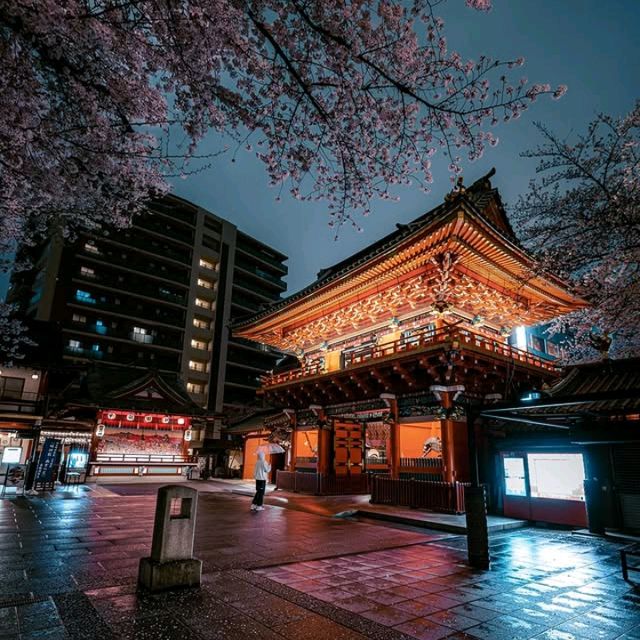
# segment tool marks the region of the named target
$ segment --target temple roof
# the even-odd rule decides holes
[[[554,276],[535,272],[535,261],[520,246],[510,224],[497,189],[491,186],[491,179],[495,173],[494,169],[466,188],[460,184],[441,204],[407,224],[398,224],[396,230],[346,259],[320,271],[316,280],[298,292],[274,303],[254,315],[240,319],[232,326],[238,335],[267,342],[267,324],[270,332],[282,321],[299,323],[317,313],[322,305],[327,308],[342,304],[348,295],[361,297],[366,295],[366,287],[386,287],[392,279],[423,267],[431,260],[434,251],[446,250],[447,245],[467,256],[460,268],[470,267],[486,284],[490,280],[502,290],[518,291],[519,298],[528,298],[547,307],[531,319],[536,322],[554,317],[586,304],[568,293],[566,285]]]
[[[525,402],[518,405],[487,410],[483,415],[500,421],[522,423],[522,419],[529,420],[534,424],[542,424],[547,420],[547,426],[564,428],[585,423],[594,423],[604,418],[616,417],[620,420],[633,418],[636,422],[640,413],[640,357],[615,360],[605,360],[568,367],[562,379],[542,393],[542,398],[534,402]],[[636,431],[633,435],[637,440],[640,436]]]
[[[64,403],[66,407],[77,406],[120,409],[190,415],[205,415],[205,410],[195,404],[176,375],[168,374],[155,371],[124,367],[111,366],[99,363],[95,363],[74,383],[68,388],[64,395]]]

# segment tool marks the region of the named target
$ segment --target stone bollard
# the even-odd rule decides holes
[[[139,588],[154,592],[171,588],[200,586],[203,561],[194,558],[193,554],[198,494],[195,489],[177,485],[169,485],[160,488],[158,492],[153,534],[151,556],[141,559],[139,567],[138,584]]]

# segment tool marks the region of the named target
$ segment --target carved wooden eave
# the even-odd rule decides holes
[[[489,189],[484,195],[483,214],[470,196],[461,193],[450,199],[427,216],[402,227],[394,234],[376,244],[368,258],[365,250],[354,256],[353,265],[346,261],[339,271],[323,281],[324,275],[306,290],[239,324],[234,329],[234,334],[285,349],[305,348],[350,331],[363,330],[369,325],[415,309],[428,309],[437,299],[438,258],[446,253],[456,257],[450,275],[458,290],[450,292],[452,305],[465,296],[465,290],[476,290],[476,301],[465,302],[468,312],[478,311],[478,301],[492,299],[493,308],[500,310],[493,323],[509,326],[545,321],[585,306],[585,302],[572,295],[565,284],[555,277],[537,272],[537,263],[510,238],[505,224],[497,225],[500,204],[496,190]],[[423,289],[421,300],[413,300],[407,293],[411,287]],[[350,313],[362,319],[355,322],[348,317]],[[334,326],[337,318],[343,326]]]

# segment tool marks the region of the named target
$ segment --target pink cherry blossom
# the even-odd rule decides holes
[[[627,116],[618,120],[601,114],[580,137],[570,143],[538,124],[545,141],[544,145],[524,155],[539,159],[540,179],[532,181],[528,193],[518,201],[514,214],[514,221],[524,243],[539,255],[544,269],[568,277],[575,292],[590,303],[590,307],[561,319],[552,326],[552,332],[568,334],[571,358],[595,357],[594,335],[611,336],[613,355],[640,355],[640,333],[638,329],[640,318],[640,101]]]
[[[542,84],[512,86],[500,78],[502,68],[520,64],[521,60],[498,62],[484,55],[466,61],[447,41],[443,21],[434,14],[438,0],[325,0],[313,3],[290,0],[235,2],[231,0],[6,0],[0,4],[0,59],[3,71],[0,80],[0,252],[9,250],[17,242],[32,242],[55,226],[68,234],[105,225],[127,225],[149,197],[167,192],[169,176],[184,177],[208,164],[198,156],[198,142],[212,129],[235,141],[228,153],[233,157],[242,146],[262,160],[272,185],[287,185],[302,200],[325,198],[338,226],[351,222],[354,214],[370,208],[370,199],[386,196],[390,184],[426,186],[433,178],[424,161],[440,148],[447,163],[460,170],[454,154],[465,148],[469,158],[480,158],[489,139],[485,130],[498,120],[514,118],[542,93],[559,97],[565,89]],[[490,8],[489,0],[466,0],[470,7],[484,12]]]

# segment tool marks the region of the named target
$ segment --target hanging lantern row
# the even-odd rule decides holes
[[[107,410],[108,411],[100,411],[98,417],[98,426],[117,427],[123,427],[134,426],[138,428],[149,428],[174,430],[183,429],[189,429],[191,425],[191,418],[183,416],[169,415]]]

